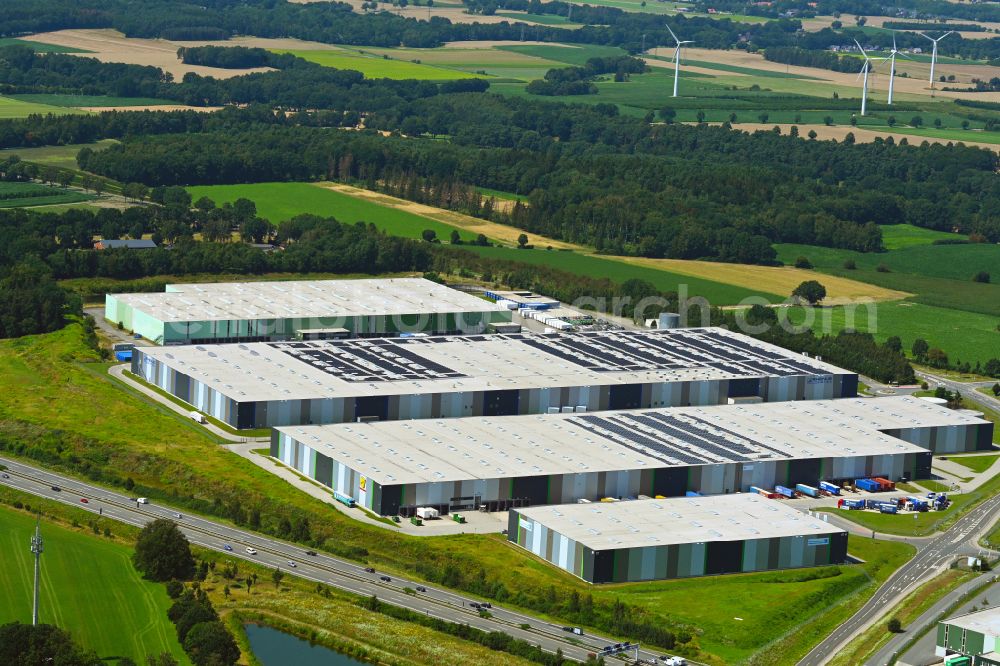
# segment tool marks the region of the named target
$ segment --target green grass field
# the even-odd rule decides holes
[[[406,61],[367,56],[343,50],[273,50],[278,53],[289,53],[314,63],[333,68],[359,71],[367,78],[411,79],[430,80],[452,80],[472,78],[473,76],[466,72]]]
[[[93,199],[92,195],[55,187],[51,187],[37,183],[0,182],[0,208],[12,208],[40,206],[58,204],[67,204],[87,201]]]
[[[11,148],[0,150],[0,160],[15,154],[25,161],[71,169],[77,169],[76,157],[81,149],[87,147],[95,151],[102,150],[118,143],[115,139],[105,139],[93,143],[81,144],[67,144],[59,146],[51,146]]]
[[[817,318],[812,325],[813,331],[835,333],[845,328],[874,333],[875,338],[882,341],[891,336],[900,336],[904,350],[908,351],[916,338],[924,338],[931,347],[937,347],[946,351],[951,361],[985,362],[991,358],[1000,358],[1000,335],[997,330],[998,319],[993,316],[927,305],[909,300],[858,305],[852,310],[850,306],[837,306],[816,310]],[[793,308],[781,309],[780,316],[787,316],[789,321],[797,326],[804,323],[805,309]],[[822,283],[822,275],[817,278]]]
[[[7,97],[0,97],[0,119],[9,119],[24,118],[34,114],[52,114],[56,115],[75,114],[85,113],[84,111],[62,107],[23,101]]]
[[[734,304],[751,295],[761,295],[772,300],[782,300],[779,296],[743,287],[687,276],[592,255],[539,248],[530,250],[502,247],[467,247],[467,249],[488,257],[541,265],[578,274],[599,277],[606,277],[619,283],[632,278],[647,280],[663,291],[677,291],[680,285],[686,285],[688,297],[703,296],[714,305]]]
[[[97,95],[36,94],[15,94],[8,97],[24,102],[61,107],[101,107],[152,106],[172,104],[175,102],[152,98],[134,97],[116,97]]]
[[[69,631],[80,644],[97,652],[102,658],[111,659],[128,656],[138,663],[144,663],[147,656],[168,652],[183,664],[190,663],[177,640],[175,630],[166,615],[170,602],[163,585],[144,581],[134,569],[130,561],[131,548],[43,521],[42,592],[40,603],[40,621],[57,625]],[[0,576],[0,623],[12,621],[31,622],[33,560],[27,546],[34,529],[35,520],[30,515],[4,507],[0,507]]]
[[[420,238],[423,230],[433,229],[439,238],[447,239],[456,227],[400,210],[390,208],[307,183],[261,183],[245,185],[197,186],[187,188],[194,201],[205,195],[219,204],[245,198],[253,200],[257,206],[258,214],[274,223],[289,219],[296,215],[304,213],[335,217],[338,221],[351,223],[360,221],[369,222],[390,234],[412,238]],[[464,240],[475,240],[475,235],[459,230]]]
[[[895,225],[883,225],[881,228],[883,240],[883,244],[887,250],[897,250],[903,248],[921,245],[931,245],[936,240],[944,240],[961,239],[965,237],[957,234],[918,227],[908,224],[897,224]]]
[[[904,236],[912,232],[904,231],[890,233],[890,243],[902,242],[905,246],[882,253],[860,253],[847,250],[795,244],[775,244],[779,260],[787,264],[802,256],[808,258],[818,272],[846,277],[918,295],[911,300],[924,304],[1000,317],[1000,286],[997,282],[1000,275],[1000,245],[983,244],[935,245],[892,238],[892,233]],[[974,282],[972,277],[982,271],[989,273],[993,279],[990,284]],[[857,268],[853,270],[844,269],[844,262],[853,260]],[[880,265],[887,266],[889,273],[877,270]]]
[[[995,463],[998,456],[997,454],[990,454],[988,455],[974,455],[970,456],[960,455],[955,455],[949,456],[949,460],[965,467],[978,474],[987,470]]]
[[[66,46],[50,44],[13,38],[0,38],[0,47],[16,45],[25,46],[29,47],[39,53],[90,53],[91,51]]]

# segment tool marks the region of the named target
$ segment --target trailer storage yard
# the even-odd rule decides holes
[[[704,495],[749,492],[798,496],[800,485],[826,493],[862,478],[929,478],[932,452],[886,431],[897,432],[900,421],[909,425],[904,434],[917,440],[934,440],[945,430],[971,431],[961,436],[975,443],[984,427],[989,442],[992,424],[912,397],[893,397],[605,412],[598,414],[549,414],[496,418],[428,419],[419,421],[279,427],[272,432],[271,456],[335,491],[351,496],[376,514],[391,515],[429,504],[447,510],[503,510],[518,506],[646,496],[682,496],[692,491]]]
[[[132,360],[132,373],[233,427],[242,428],[374,420],[506,415],[723,404],[731,400],[811,400],[856,396],[858,375],[721,328],[702,328],[655,331],[606,331],[565,334],[508,334],[385,339],[236,344],[137,349]]]
[[[516,509],[509,512],[508,540],[589,583],[618,583],[837,564],[846,561],[847,532],[778,502],[751,494],[680,498],[608,504],[579,504]]]

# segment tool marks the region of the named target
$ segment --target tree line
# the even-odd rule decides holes
[[[629,56],[590,57],[582,67],[573,66],[569,67],[553,68],[547,71],[542,79],[533,80],[526,87],[527,92],[531,94],[551,96],[556,95],[570,95],[597,94],[597,87],[593,82],[599,75],[614,73],[616,81],[625,81],[632,73],[643,73],[649,69],[643,60]]]

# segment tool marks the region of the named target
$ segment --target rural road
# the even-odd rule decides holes
[[[915,373],[922,379],[926,380],[932,387],[939,384],[951,391],[957,391],[961,393],[963,398],[970,400],[995,411],[1000,411],[1000,400],[990,395],[986,395],[975,390],[977,388],[990,387],[996,382],[992,381],[972,382],[962,382],[921,370]]]
[[[825,663],[849,641],[874,622],[878,620],[915,586],[930,580],[935,571],[945,566],[955,557],[964,553],[975,554],[979,549],[968,550],[967,542],[977,539],[981,533],[992,527],[1000,515],[1000,496],[994,496],[971,510],[956,521],[952,527],[930,540],[913,541],[919,550],[913,558],[893,573],[882,585],[871,599],[851,617],[840,625],[824,640],[798,662],[800,666],[819,666]]]
[[[486,631],[500,631],[539,646],[550,653],[560,649],[567,658],[585,661],[588,655],[618,641],[594,635],[575,636],[563,631],[562,627],[528,615],[494,606],[489,617],[483,617],[468,604],[481,600],[460,595],[446,589],[427,586],[426,591],[409,594],[404,589],[414,590],[421,583],[392,575],[389,581],[379,579],[385,572],[367,573],[362,565],[321,554],[309,556],[302,547],[199,517],[183,514],[179,519],[174,509],[156,504],[139,505],[133,498],[6,458],[0,458],[10,478],[0,478],[0,482],[18,490],[57,501],[128,524],[140,527],[157,518],[173,519],[193,544],[269,567],[279,567],[288,574],[328,585],[361,596],[377,595],[382,601],[447,621],[464,623]],[[660,655],[640,650],[639,657],[645,661],[655,660]],[[256,556],[246,552],[249,546],[257,550]],[[87,504],[81,503],[81,498],[89,499]]]
[[[997,578],[994,573],[984,573],[952,590],[946,594],[906,627],[903,632],[896,634],[877,652],[865,662],[865,666],[886,666],[915,635],[923,634],[911,648],[907,650],[900,660],[909,663],[931,663],[939,659],[934,656],[936,633],[933,629],[939,619],[943,618],[946,611],[967,594],[978,589],[986,596],[995,596],[988,593],[990,586],[994,585]],[[981,597],[977,596],[969,605],[981,602]]]

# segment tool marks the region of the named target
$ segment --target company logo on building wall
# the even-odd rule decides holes
[[[360,480],[359,487],[361,491],[366,491],[367,480],[366,477],[362,476],[361,475]]]
[[[827,536],[826,538],[811,538],[807,540],[807,546],[812,547],[822,546],[830,544],[830,540]]]
[[[816,375],[807,377],[806,383],[811,385],[820,384],[828,384],[833,382],[833,375]]]

